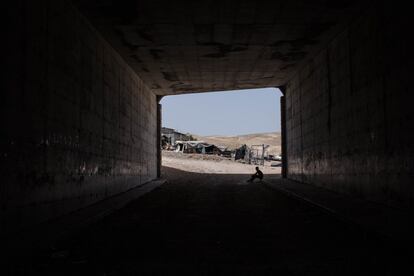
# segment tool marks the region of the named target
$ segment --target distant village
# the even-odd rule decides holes
[[[268,151],[269,145],[253,145],[247,146],[246,144],[239,146],[241,147],[231,149],[224,145],[216,145],[207,143],[204,141],[200,141],[193,137],[191,134],[187,133],[186,134],[179,132],[172,128],[162,127],[161,132],[162,149],[168,151],[172,151],[191,154],[208,154],[221,156],[235,160],[239,160],[251,164],[264,164],[264,160],[271,161],[281,161],[281,155],[271,155]]]

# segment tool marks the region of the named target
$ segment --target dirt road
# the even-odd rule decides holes
[[[163,152],[162,162],[165,167],[175,168],[183,171],[201,173],[226,174],[254,174],[256,165],[257,167],[258,165],[265,175],[279,175],[281,172],[281,167],[272,167],[271,164],[280,165],[280,162],[268,162],[266,161],[264,166],[262,165],[246,164],[234,161],[232,161],[222,157],[213,155],[189,154],[170,152]]]
[[[54,250],[37,256],[30,266],[25,265],[20,269],[20,274],[53,275],[372,275],[401,275],[400,266],[401,253],[385,241],[375,237],[366,236],[364,232],[303,203],[287,197],[258,182],[249,184],[245,182],[246,174],[225,174],[187,172],[169,167],[163,167],[163,177],[168,179],[168,183],[132,202],[128,206],[68,239],[59,242]],[[277,181],[277,175],[273,175],[273,181]]]

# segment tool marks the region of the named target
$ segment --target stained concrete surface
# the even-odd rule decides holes
[[[285,95],[286,101],[286,135],[287,177],[294,180],[326,188],[338,192],[395,207],[414,210],[413,175],[414,168],[413,145],[414,133],[412,129],[414,118],[412,108],[411,93],[412,77],[405,64],[412,59],[413,41],[404,38],[411,25],[409,16],[405,15],[403,5],[383,6],[379,5],[365,10],[365,14],[347,26],[304,66],[298,70],[286,85]]]
[[[131,67],[157,95],[161,95],[278,86],[285,85],[304,60],[322,47],[340,25],[359,14],[366,1],[344,0],[339,5],[321,1],[275,0],[271,1],[161,1],[119,1],[74,0],[77,7],[122,56]]]
[[[319,210],[266,187],[263,183],[246,184],[246,175],[204,174],[192,173],[164,167],[163,176],[168,182],[118,211],[71,237],[58,242],[53,249],[43,252],[28,260],[19,260],[12,272],[16,275],[136,275],[274,275],[279,272],[285,275],[401,275],[408,266],[407,251],[394,245],[389,241],[370,235]],[[278,175],[268,176],[272,181],[278,181]]]
[[[5,66],[8,75],[3,83],[5,94],[0,103],[3,116],[0,140],[1,185],[0,190],[0,234],[7,234],[66,214],[128,190],[157,177],[159,116],[157,102],[161,96],[204,91],[280,86],[284,94],[285,107],[282,115],[284,130],[284,173],[288,178],[391,206],[413,210],[414,196],[412,183],[414,167],[411,91],[412,43],[409,35],[412,31],[409,4],[397,3],[391,5],[386,1],[321,1],[281,0],[264,3],[256,1],[127,1],[35,1],[9,1],[6,11]]]
[[[73,6],[69,1],[57,0],[53,1],[20,1],[11,3],[7,13],[10,25],[6,29],[14,35],[4,39],[8,53],[5,57],[5,66],[8,72],[4,82],[5,88],[1,101],[2,121],[0,140],[1,183],[0,188],[0,234],[8,234],[64,215],[138,186],[156,178],[157,158],[156,130],[157,120],[156,97],[120,56]]]

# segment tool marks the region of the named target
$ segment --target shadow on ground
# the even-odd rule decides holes
[[[405,265],[404,254],[389,242],[367,235],[351,225],[346,224],[302,202],[297,201],[267,187],[261,183],[247,183],[248,175],[203,174],[186,172],[175,169],[163,167],[163,176],[169,182],[132,202],[122,209],[65,240],[60,241],[53,250],[43,252],[31,260],[22,261],[14,270],[14,274],[65,275],[274,275],[349,275],[375,274],[382,275],[400,275]],[[268,181],[278,181],[279,175],[266,176]]]

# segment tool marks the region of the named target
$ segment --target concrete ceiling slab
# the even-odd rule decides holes
[[[178,1],[130,0],[126,1],[104,0],[80,0],[75,3],[91,22],[152,90],[159,95],[168,95],[198,92],[266,87],[274,87],[283,86],[299,67],[302,62],[323,46],[341,24],[359,12],[360,6],[358,1],[348,0],[335,1],[321,0],[315,1],[293,0],[285,1],[278,0],[262,2],[258,1],[225,1]]]

